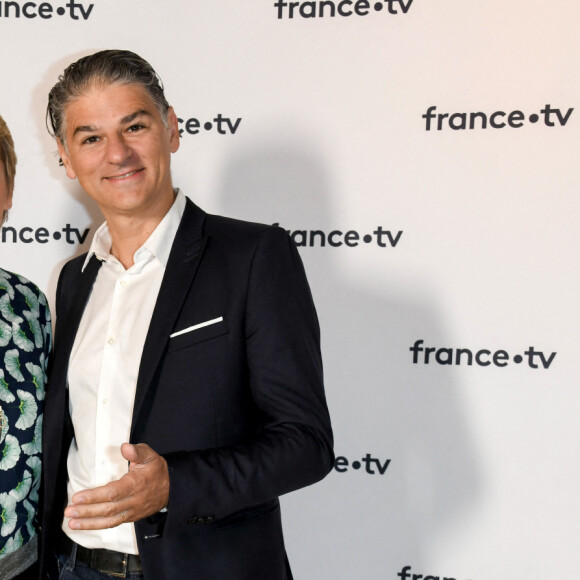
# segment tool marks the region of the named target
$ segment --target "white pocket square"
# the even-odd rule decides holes
[[[223,321],[223,317],[218,317],[186,328],[170,335],[170,338],[173,338],[183,334],[191,332],[202,328],[211,325],[218,323]]]

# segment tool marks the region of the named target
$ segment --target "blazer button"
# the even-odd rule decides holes
[[[199,518],[196,517],[198,516],[195,516],[188,520],[188,525],[194,525],[198,523],[199,523]]]
[[[208,516],[203,519],[203,523],[207,524],[213,522],[215,520],[215,516]]]

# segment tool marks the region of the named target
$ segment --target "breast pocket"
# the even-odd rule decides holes
[[[228,332],[228,328],[226,322],[222,317],[218,317],[180,329],[177,329],[170,337],[168,353],[205,341],[224,335]]]

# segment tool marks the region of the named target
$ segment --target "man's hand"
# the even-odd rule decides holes
[[[72,529],[103,529],[115,527],[126,522],[133,522],[151,515],[167,506],[169,495],[169,477],[166,460],[145,444],[134,445],[125,443],[121,447],[121,455],[130,462],[128,473],[119,479],[103,486],[79,492],[72,497],[72,504],[65,509],[65,516],[71,518],[68,525]]]

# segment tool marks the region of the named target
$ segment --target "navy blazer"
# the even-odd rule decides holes
[[[130,442],[148,444],[169,462],[170,492],[168,511],[136,522],[136,534],[145,577],[154,580],[190,578],[198,580],[280,580],[292,578],[283,543],[278,496],[321,480],[333,467],[332,434],[323,386],[318,321],[303,266],[293,241],[279,228],[208,215],[188,200],[171,251],[144,346],[137,383]],[[66,502],[66,457],[74,433],[69,414],[67,381],[68,361],[80,320],[100,265],[94,256],[82,273],[83,255],[65,264],[57,288],[55,350],[45,404],[43,489],[44,495],[42,556],[43,574],[50,572],[54,546]]]

